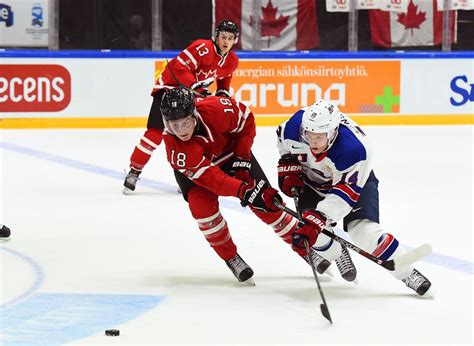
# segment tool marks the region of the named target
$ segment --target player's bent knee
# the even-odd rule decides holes
[[[377,242],[379,238],[383,235],[383,230],[379,224],[369,220],[365,219],[351,221],[347,226],[348,234],[356,245],[367,251],[371,253],[374,251],[377,246]]]

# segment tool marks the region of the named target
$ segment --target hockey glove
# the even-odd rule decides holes
[[[286,195],[290,197],[293,195],[292,190],[295,188],[298,194],[302,194],[304,187],[304,183],[302,177],[302,167],[298,160],[297,160],[289,154],[284,154],[280,159],[278,163],[278,178],[279,186],[282,192]]]
[[[211,79],[207,79],[205,80],[199,81],[195,83],[191,86],[191,89],[197,90],[202,89],[206,89],[212,84],[213,80],[212,77]]]
[[[280,210],[273,202],[273,198],[277,198],[280,203],[283,203],[281,196],[279,196],[277,190],[276,190],[269,186],[268,182],[263,179],[259,181],[254,180],[251,184],[242,183],[239,190],[238,196],[241,200],[241,205],[245,207],[249,205],[258,210],[266,212],[276,212]]]
[[[192,89],[194,90],[200,94],[200,96],[205,98],[209,96],[212,96],[212,93],[206,88],[202,88],[198,89]]]
[[[230,98],[231,96],[229,91],[225,89],[220,89],[215,92],[215,96],[227,97]]]
[[[304,212],[302,216],[304,221],[299,223],[298,227],[295,231],[292,236],[292,245],[294,250],[298,252],[300,250],[305,248],[304,243],[306,240],[310,247],[314,245],[316,241],[318,236],[322,231],[326,224],[327,218],[321,213],[315,210],[309,210]]]
[[[233,162],[232,165],[231,169],[229,171],[229,175],[230,175],[240,180],[249,184],[253,181],[252,180],[250,172],[251,168],[251,164],[250,161],[236,157]]]
[[[192,89],[199,93],[204,97],[207,97],[212,95],[212,94],[208,89],[207,87],[213,82],[211,81],[210,83],[208,80],[204,80],[204,81],[197,82],[192,85],[191,88]]]

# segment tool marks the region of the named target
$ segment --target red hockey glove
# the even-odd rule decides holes
[[[250,205],[256,209],[261,211],[268,212],[275,212],[280,210],[273,202],[273,198],[277,198],[281,204],[283,202],[281,196],[279,196],[277,190],[276,190],[269,186],[268,182],[263,179],[259,181],[254,180],[251,184],[243,183],[240,187],[239,191],[238,196],[241,200],[241,205],[245,207],[245,206]]]
[[[225,89],[220,89],[215,92],[215,96],[227,97],[229,98],[231,97],[230,92]]]
[[[250,172],[251,168],[251,164],[250,161],[236,157],[233,162],[228,174],[240,180],[249,184],[252,182],[251,174]]]
[[[295,231],[292,236],[292,245],[294,250],[301,254],[300,250],[305,249],[304,242],[307,241],[310,247],[314,245],[316,241],[319,234],[324,229],[327,220],[325,216],[321,213],[317,211],[313,210],[308,210],[303,213],[302,217],[305,222],[300,222],[300,223]],[[306,250],[303,250],[304,254],[306,254]]]
[[[282,192],[287,196],[292,197],[292,189],[295,188],[298,194],[301,194],[304,188],[304,183],[302,177],[302,167],[300,163],[293,157],[289,154],[284,154],[280,159],[278,163],[278,178],[279,186]]]

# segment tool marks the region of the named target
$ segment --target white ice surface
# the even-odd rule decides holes
[[[319,309],[320,300],[311,270],[265,225],[231,198],[222,199],[221,207],[240,254],[254,268],[256,287],[242,287],[203,239],[181,196],[177,193],[172,172],[166,162],[163,147],[159,147],[143,173],[134,195],[124,196],[121,192],[124,174],[132,150],[143,130],[0,130],[1,188],[0,222],[12,227],[12,240],[0,245],[1,277],[1,306],[15,306],[40,293],[163,295],[165,299],[155,307],[127,322],[111,327],[120,329],[121,337],[113,338],[104,336],[102,331],[72,342],[76,344],[300,344],[472,344],[473,164],[473,126],[401,127],[365,127],[375,149],[375,172],[379,179],[381,222],[387,232],[393,233],[407,248],[429,242],[433,247],[433,254],[415,266],[433,282],[434,299],[421,298],[375,264],[354,253],[352,257],[358,268],[358,286],[345,282],[333,267],[334,278],[320,277],[334,324],[330,325],[321,315]],[[254,152],[272,182],[276,186],[275,164],[278,158],[273,128],[258,128]],[[9,332],[2,327],[0,310],[0,342]]]

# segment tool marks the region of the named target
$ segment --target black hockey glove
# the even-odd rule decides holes
[[[242,159],[238,157],[236,157],[233,162],[231,167],[229,171],[229,175],[232,176],[249,184],[253,181],[252,180],[250,172],[251,168],[251,164],[249,160]]]
[[[215,92],[215,96],[227,97],[230,98],[231,96],[229,91],[225,89],[220,89]]]
[[[191,86],[191,90],[192,89],[199,93],[203,97],[207,97],[212,95],[212,94],[208,89],[207,87],[211,84],[212,84],[212,81],[204,80],[205,81],[200,81],[195,83]]]
[[[280,210],[273,202],[273,198],[278,199],[282,204],[283,202],[281,196],[279,196],[277,190],[274,189],[263,179],[259,181],[254,180],[251,184],[242,183],[240,187],[238,195],[241,200],[241,205],[245,207],[245,206],[249,205],[258,210],[266,212],[276,212]]]
[[[205,79],[207,80],[199,81],[195,83],[191,86],[191,89],[197,90],[202,89],[206,89],[212,84],[213,80],[209,80]]]

